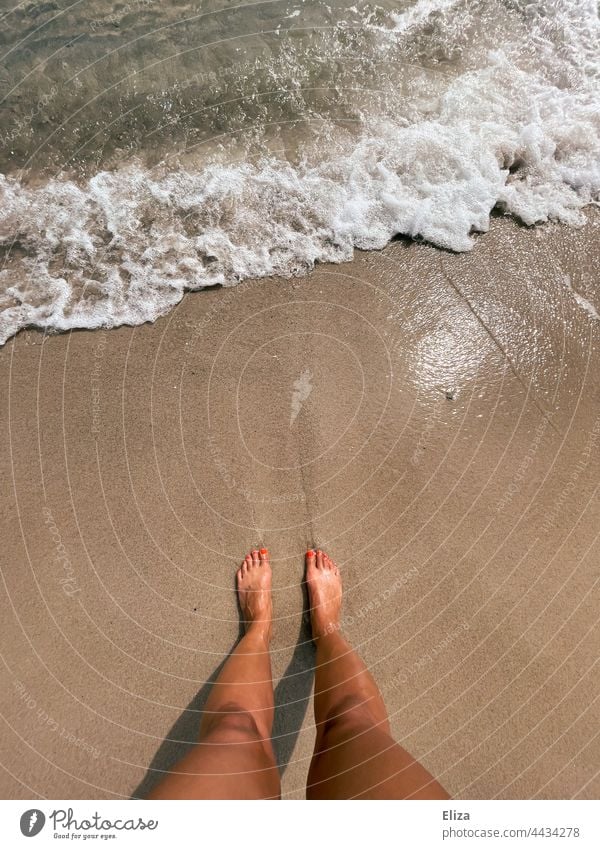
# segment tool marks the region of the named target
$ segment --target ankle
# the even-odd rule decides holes
[[[312,638],[315,644],[323,645],[336,644],[340,639],[344,640],[341,633],[341,624],[338,622],[333,622],[321,625],[316,629],[313,625]]]
[[[333,621],[316,624],[313,621],[312,628],[312,637],[315,642],[321,642],[337,635],[341,635],[341,624],[339,620],[333,620]]]
[[[246,622],[244,637],[250,639],[251,641],[268,648],[270,644],[272,628],[270,622],[260,621]]]

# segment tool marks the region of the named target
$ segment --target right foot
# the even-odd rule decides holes
[[[340,629],[340,614],[342,599],[342,582],[338,567],[327,555],[319,550],[309,550],[306,555],[306,579],[309,595],[313,640]]]

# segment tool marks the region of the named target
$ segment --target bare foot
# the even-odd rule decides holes
[[[237,573],[237,587],[240,606],[247,632],[251,630],[262,632],[266,639],[270,642],[272,627],[272,602],[271,585],[272,573],[269,558],[268,550],[263,548],[259,551],[255,549],[247,555]]]
[[[308,587],[311,612],[312,634],[315,640],[327,634],[340,629],[340,614],[342,599],[342,582],[338,567],[327,555],[319,550],[315,551],[309,550],[306,555],[306,580]]]

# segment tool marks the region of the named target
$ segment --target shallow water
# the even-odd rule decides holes
[[[165,313],[189,290],[217,284],[232,285],[247,277],[300,274],[318,262],[350,260],[354,248],[379,249],[398,233],[454,250],[468,250],[496,207],[531,225],[554,218],[574,227],[583,221],[582,208],[599,197],[600,181],[599,23],[595,2],[567,0],[418,0],[414,2],[343,5],[269,0],[252,4],[160,2],[156,0],[56,2],[31,2],[3,13],[0,31],[2,104],[0,139],[0,238],[4,253],[0,274],[0,343],[28,324],[55,330],[142,323]]]

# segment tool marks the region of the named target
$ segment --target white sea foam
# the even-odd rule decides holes
[[[406,10],[400,13],[392,13],[391,18],[394,23],[394,30],[397,32],[402,32],[423,22],[433,13],[447,13],[461,1],[459,0],[417,0],[417,2]]]
[[[83,183],[55,179],[34,187],[0,176],[0,243],[11,249],[0,275],[0,345],[25,325],[60,330],[143,323],[164,314],[182,298],[183,292],[216,284],[233,285],[247,277],[299,274],[320,261],[342,262],[351,259],[354,248],[381,249],[398,233],[456,251],[470,250],[476,233],[488,229],[491,209],[498,206],[530,226],[552,219],[576,226],[584,221],[582,209],[600,196],[600,109],[597,84],[598,17],[593,3],[547,0],[537,4],[516,2],[527,37],[501,43],[474,66],[448,77],[443,93],[413,109],[411,122],[363,113],[359,135],[339,139],[319,155],[294,165],[274,155],[256,162],[210,165],[197,171],[179,169],[159,174],[136,164],[116,171],[102,171]],[[423,27],[432,13],[451,19],[458,0],[421,0],[405,12],[394,16],[383,34],[382,50],[409,30]],[[560,30],[560,50],[551,44],[548,27]]]

